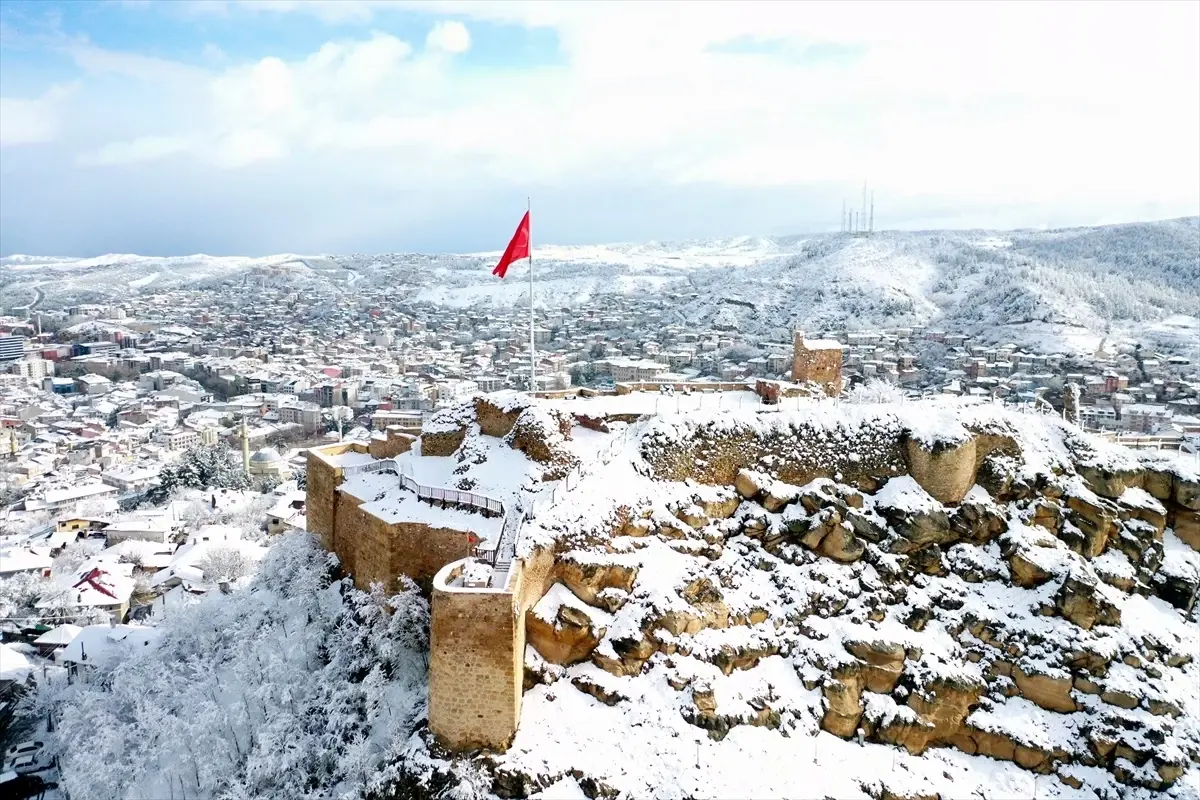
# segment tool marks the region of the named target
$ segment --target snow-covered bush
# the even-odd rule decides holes
[[[328,557],[309,534],[297,533],[279,537],[249,588],[227,595],[214,593],[163,620],[159,642],[96,672],[88,682],[42,690],[37,699],[39,712],[53,714],[58,721],[51,745],[60,759],[62,786],[77,800],[120,797],[257,798],[359,798],[381,764],[391,764],[425,710],[429,609],[413,583],[405,581],[396,595],[355,590],[348,581],[331,582]]]
[[[85,562],[105,549],[105,541],[96,539],[81,539],[67,544],[57,557],[53,558],[53,570],[55,574],[68,574],[74,572]]]
[[[206,580],[213,582],[234,582],[252,573],[254,569],[254,561],[237,548],[227,547],[209,549],[195,565],[203,571]]]
[[[847,402],[858,404],[891,403],[904,401],[904,392],[899,387],[884,380],[878,379],[872,379],[853,387],[845,393]]]

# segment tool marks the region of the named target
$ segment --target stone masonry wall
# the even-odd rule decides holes
[[[798,424],[790,429],[764,435],[752,428],[740,430],[699,430],[682,441],[660,442],[650,438],[643,443],[642,453],[659,479],[674,481],[692,480],[711,485],[732,485],[740,468],[764,469],[769,462],[771,473],[782,481],[801,486],[816,478],[840,476],[842,482],[852,484],[865,491],[873,491],[880,480],[907,472],[904,432],[899,426],[882,422],[855,432],[850,440],[838,431],[815,425]]]
[[[1007,436],[971,433],[968,439],[952,447],[941,446],[928,450],[909,438],[902,426],[881,420],[851,433],[805,424],[764,435],[754,430],[699,430],[682,441],[659,442],[651,438],[643,443],[642,453],[658,479],[677,481],[693,480],[710,485],[732,485],[740,468],[765,470],[786,483],[801,486],[816,478],[833,478],[872,493],[889,478],[908,473],[929,493],[943,503],[958,503],[975,481],[979,464],[992,452],[1016,452],[1016,444]]]
[[[394,582],[399,575],[406,575],[426,588],[439,569],[446,564],[467,557],[478,540],[473,533],[429,526],[419,523],[387,523],[360,509],[361,500],[340,492],[336,510],[334,551],[342,562],[344,569],[352,575],[356,586],[365,590],[374,582],[381,582],[390,590],[395,589]]]
[[[960,502],[975,482],[977,471],[977,439],[973,437],[958,445],[929,449],[913,439],[907,440],[907,452],[910,472],[915,481],[939,502],[953,504]]]
[[[480,427],[480,432],[486,435],[498,438],[502,438],[510,432],[519,417],[531,403],[527,401],[522,403],[513,403],[511,408],[503,410],[490,401],[486,395],[481,395],[474,399],[475,418]]]
[[[797,336],[794,342],[792,373],[792,380],[796,383],[812,382],[823,386],[827,394],[836,395],[840,393],[842,385],[842,365],[843,357],[841,349],[827,349],[809,350],[804,345],[802,337]]]
[[[466,429],[463,428],[443,433],[421,433],[421,456],[453,456],[462,444],[466,434]]]
[[[518,630],[522,617],[514,612],[513,595],[506,591],[445,591],[435,587],[432,600],[430,679],[430,727],[440,744],[454,750],[488,749],[502,751],[510,744],[519,722],[521,694],[523,686],[523,649],[516,651],[516,642],[524,637]]]
[[[514,563],[505,591],[442,591],[435,588],[432,601],[433,622],[430,671],[430,729],[444,746],[456,749],[482,747],[495,750],[506,749],[519,723],[524,678],[525,628],[526,612],[540,600],[554,580],[554,554],[548,550],[539,550]],[[509,622],[504,616],[504,608],[511,617]],[[448,574],[457,575],[457,566]],[[462,691],[467,684],[475,689]]]
[[[357,443],[345,443],[309,450],[307,454],[306,483],[306,506],[307,530],[320,537],[323,547],[332,552],[336,552],[335,529],[335,512],[339,494],[336,490],[343,480],[343,470],[330,461],[326,456],[335,456],[350,451],[365,452],[367,448]]]
[[[416,440],[416,436],[400,431],[398,426],[389,426],[386,430],[384,439],[372,439],[369,444],[369,454],[375,459],[388,459],[409,451]]]

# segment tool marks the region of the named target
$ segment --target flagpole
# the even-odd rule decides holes
[[[530,198],[527,196],[527,214],[530,214],[528,252],[530,288],[530,393],[536,392],[536,364],[534,322],[534,288],[532,232],[531,207]]]

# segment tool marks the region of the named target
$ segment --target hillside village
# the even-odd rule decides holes
[[[0,319],[0,419],[6,440],[0,443],[10,481],[33,489],[53,470],[100,479],[124,492],[146,487],[160,462],[192,445],[221,440],[240,450],[240,422],[246,419],[251,449],[313,440],[343,424],[344,432],[399,423],[419,428],[419,416],[474,393],[528,387],[528,312],[449,312],[438,305],[397,303],[382,293],[340,298],[306,297],[282,288],[254,287],[255,303],[247,307],[242,285],[218,291],[173,291],[133,298],[116,306],[77,306]],[[844,372],[849,386],[882,378],[913,396],[941,393],[984,397],[1007,403],[1060,405],[1065,383],[1081,386],[1081,422],[1090,429],[1152,437],[1175,449],[1198,430],[1197,369],[1187,354],[1156,351],[1133,342],[1106,342],[1092,354],[1039,353],[936,328],[812,331],[813,338],[833,338],[844,344]],[[537,311],[538,390],[548,392],[634,381],[748,381],[789,377],[791,336],[775,340],[722,329],[698,330],[674,321],[672,306],[653,297],[602,295],[582,308]]]

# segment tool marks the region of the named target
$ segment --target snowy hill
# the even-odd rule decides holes
[[[1200,218],[1047,231],[880,232],[868,239],[836,234],[594,246],[539,246],[534,249],[538,304],[549,307],[578,306],[601,294],[651,296],[676,309],[679,321],[765,335],[793,325],[807,328],[876,327],[932,324],[1006,340],[1039,343],[1044,349],[1091,350],[1105,336],[1131,335],[1171,348],[1196,330],[1195,309],[1200,307]],[[316,292],[362,292],[387,287],[415,300],[455,306],[511,306],[527,299],[527,271],[518,263],[503,282],[489,275],[498,252],[460,255],[383,254],[306,257],[287,255],[254,258],[195,256],[168,258],[114,255],[88,259],[46,258],[18,255],[0,258],[0,302],[19,307],[29,302],[34,285],[46,294],[46,306],[182,288],[208,288],[226,281],[270,282]]]

